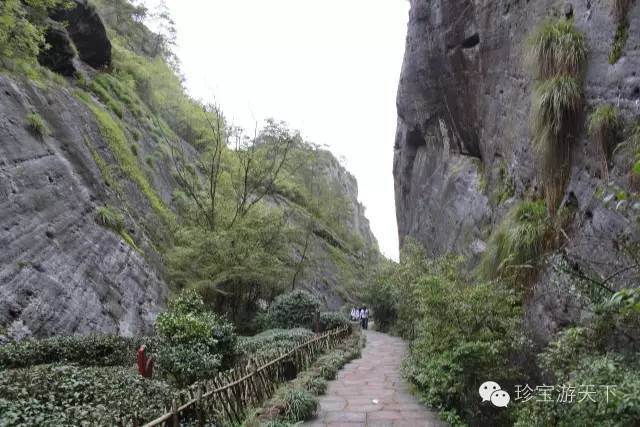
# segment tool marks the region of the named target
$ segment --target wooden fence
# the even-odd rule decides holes
[[[346,326],[313,337],[304,341],[275,359],[269,361],[259,357],[249,360],[245,365],[220,373],[213,379],[197,383],[180,394],[179,398],[174,400],[165,414],[144,425],[144,427],[164,426],[177,427],[184,423],[195,426],[220,425],[224,420],[238,423],[243,420],[246,408],[252,405],[259,405],[273,394],[279,384],[291,379],[296,373],[307,369],[315,360],[320,352],[330,349],[350,334],[350,327]],[[134,426],[140,426],[139,422],[134,419]]]

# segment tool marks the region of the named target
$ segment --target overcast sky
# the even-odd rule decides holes
[[[234,124],[250,129],[270,117],[287,122],[291,128],[300,130],[305,139],[328,147],[356,177],[359,185],[359,198],[366,208],[366,214],[383,253],[393,259],[398,259],[398,243],[392,175],[393,146],[396,123],[395,97],[403,57],[409,4],[404,0],[166,0],[179,32],[177,51],[188,89],[193,96],[208,101],[215,100]]]

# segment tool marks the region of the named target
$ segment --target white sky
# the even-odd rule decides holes
[[[188,89],[194,97],[207,101],[216,101],[234,124],[250,129],[270,117],[287,122],[291,128],[300,130],[305,139],[328,147],[357,178],[360,198],[383,253],[393,259],[399,258],[392,171],[393,146],[396,123],[395,99],[404,50],[409,3],[403,0],[166,0],[177,26],[178,38],[177,51]]]

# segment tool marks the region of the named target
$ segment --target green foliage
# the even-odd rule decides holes
[[[302,421],[310,419],[316,411],[318,404],[317,399],[308,391],[300,389],[292,389],[286,391],[283,397],[284,409],[282,415],[287,421],[294,422]]]
[[[161,371],[165,375],[173,379],[178,385],[183,386],[200,379],[212,377],[224,363],[228,364],[233,356],[236,338],[232,325],[214,313],[206,310],[200,297],[193,291],[182,292],[170,306],[168,311],[159,315],[155,323],[155,328],[161,342],[157,355],[157,361]]]
[[[312,328],[315,317],[320,308],[320,302],[318,298],[307,292],[300,290],[295,291],[278,296],[269,308],[266,318],[266,323],[273,328],[292,328],[299,327]]]
[[[533,143],[536,154],[540,176],[543,183],[546,204],[551,214],[555,213],[562,199],[570,168],[570,149],[583,107],[584,97],[582,79],[588,56],[588,51],[584,34],[575,29],[572,20],[545,21],[530,35],[527,45],[527,59],[537,80],[534,89],[531,116]]]
[[[376,327],[383,331],[391,330],[403,337],[409,339],[414,339],[415,320],[419,314],[418,307],[414,304],[407,304],[406,301],[417,301],[416,284],[427,272],[439,271],[444,274],[439,268],[444,265],[432,259],[427,257],[423,247],[413,239],[407,237],[400,251],[400,260],[398,264],[390,261],[382,264],[374,275],[372,282],[367,287],[365,293],[366,300],[370,306],[372,315],[375,319]]]
[[[489,241],[479,267],[480,274],[487,279],[491,279],[500,277],[512,279],[514,284],[531,278],[535,273],[543,255],[549,244],[553,229],[545,205],[540,201],[523,201],[513,207],[505,216],[502,222],[493,233]]]
[[[640,314],[640,288],[631,288],[627,289],[622,289],[613,295],[608,303],[609,306],[618,308],[618,310],[626,312],[630,312],[634,311]]]
[[[46,20],[49,10],[66,5],[66,0],[4,0],[0,5],[0,65],[8,66],[12,65],[6,61],[14,62],[19,61],[34,64],[40,50],[48,48],[45,43],[45,33],[48,27]]]
[[[611,156],[613,147],[616,141],[618,133],[622,125],[617,108],[609,104],[599,105],[591,114],[588,121],[588,132],[593,142],[599,147],[602,157],[604,175],[606,176],[608,172],[607,164]]]
[[[336,312],[322,312],[319,319],[320,323],[320,330],[325,331],[346,326],[350,325],[348,316],[342,313]]]
[[[26,116],[26,127],[33,133],[39,137],[42,138],[50,135],[50,130],[48,126],[44,120],[39,114],[35,113],[31,113]]]
[[[613,65],[621,58],[629,36],[629,30],[630,24],[628,19],[626,16],[618,23],[612,46],[611,51],[608,58],[609,64]]]
[[[0,425],[26,426],[119,425],[122,417],[126,418],[125,424],[129,424],[134,413],[143,420],[149,421],[164,411],[164,406],[173,396],[173,392],[162,382],[143,378],[133,369],[120,367],[100,368],[84,368],[76,366],[56,365],[43,365],[32,368],[0,371]]]
[[[0,346],[0,368],[19,368],[59,362],[66,363],[72,363],[84,366],[108,366],[125,365],[133,363],[137,347],[147,339],[137,339],[107,335],[90,335],[86,336],[63,336],[37,340],[33,339],[16,342],[11,342]]]
[[[105,227],[109,228],[119,233],[125,228],[125,221],[124,217],[121,212],[110,206],[105,206],[103,207],[99,207],[96,212],[96,222],[101,225]]]
[[[110,149],[117,160],[119,165],[125,173],[138,187],[145,196],[152,208],[164,224],[171,227],[175,221],[173,214],[166,206],[148,180],[139,164],[137,159],[130,150],[124,133],[121,127],[116,120],[87,97],[79,91],[79,97],[93,113],[100,127],[101,132]]]
[[[135,250],[140,252],[140,250],[137,246],[132,238],[127,231],[124,216],[119,210],[110,206],[105,206],[103,207],[99,207],[96,212],[96,222],[101,225],[114,231],[121,236],[124,241]]]
[[[522,346],[520,322],[521,314],[519,298],[514,291],[497,282],[468,283],[459,276],[460,263],[454,259],[441,259],[435,274],[425,274],[415,286],[417,298],[412,302],[420,308],[416,323],[416,337],[411,346],[406,372],[410,380],[415,384],[427,403],[442,410],[452,411],[467,422],[474,422],[480,425],[499,425],[511,416],[508,410],[497,414],[489,408],[481,406],[476,392],[484,378],[491,378],[501,384],[517,379],[519,374],[511,368],[510,360]]]
[[[423,248],[408,238],[401,250],[400,263],[383,264],[375,276],[374,282],[367,291],[367,300],[377,323],[381,323],[384,329],[392,330],[411,340],[409,354],[404,367],[407,376],[427,403],[441,412],[451,424],[500,425],[508,423],[512,416],[511,409],[497,413],[481,405],[476,392],[485,378],[498,378],[497,383],[509,383],[519,378],[521,374],[510,362],[525,342],[521,330],[521,301],[517,291],[500,282],[479,282],[465,276],[462,260],[451,256],[437,259],[427,257]],[[519,211],[523,215],[546,213],[544,205],[528,206]]]
[[[260,333],[251,337],[239,337],[237,345],[237,353],[248,358],[256,356],[271,358],[291,349],[301,342],[310,338],[315,334],[307,328],[296,328],[294,329],[271,329]]]
[[[575,28],[572,21],[560,19],[546,21],[539,25],[529,37],[527,41],[526,52],[526,59],[536,79],[546,79],[561,75],[572,75],[577,76],[583,73],[588,57],[588,49],[585,35]]]
[[[311,376],[307,376],[303,378],[302,385],[307,391],[314,395],[321,395],[325,393],[328,384],[326,380],[322,378],[318,377]]]
[[[567,129],[575,125],[583,106],[583,86],[576,78],[565,75],[552,77],[535,85],[532,112],[532,127],[534,135],[534,144],[539,145],[545,142],[545,138],[556,138],[553,140],[560,144],[565,142],[557,139],[566,135]]]
[[[577,425],[634,426],[640,416],[640,368],[633,345],[628,352],[620,351],[622,347],[611,336],[635,337],[628,332],[620,330],[620,324],[610,323],[617,315],[598,315],[590,327],[578,327],[570,328],[562,332],[539,357],[541,367],[552,377],[557,386],[574,386],[576,390],[585,385],[595,385],[597,390],[596,402],[587,401],[583,403],[576,402],[569,404],[555,400],[544,404],[536,404],[534,399],[519,406],[517,426],[541,426],[554,425],[566,427]],[[638,319],[622,318],[624,327],[628,327],[630,319],[635,325],[634,331],[636,339],[638,335]],[[612,386],[607,399],[602,386]],[[629,349],[628,343],[624,346]]]

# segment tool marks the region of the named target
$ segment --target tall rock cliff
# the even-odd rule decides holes
[[[160,97],[148,80],[152,77],[144,67],[152,67],[175,92],[162,95],[200,113],[203,106],[187,98],[177,78],[158,53],[136,52],[136,46],[150,47],[147,38],[159,39],[132,16],[140,11],[127,2],[99,2],[100,7],[108,7],[109,17],[105,26],[98,10],[87,0],[76,0],[74,9],[54,13],[51,18],[66,21],[67,26],[53,25],[46,35],[52,47],[38,57],[40,63],[61,74],[54,74],[38,66],[31,67],[32,74],[2,68],[4,58],[0,58],[0,335],[14,337],[83,334],[97,332],[130,335],[151,332],[154,319],[164,307],[171,290],[163,257],[171,243],[171,233],[179,221],[174,194],[178,186],[171,154],[177,143],[183,152],[195,156],[196,150],[175,134],[182,130],[193,131],[189,118],[167,125],[160,111],[149,102]],[[315,221],[304,271],[299,276],[298,285],[316,293],[334,310],[350,299],[363,274],[363,252],[379,250],[357,197],[357,182],[329,152],[318,151],[317,162],[322,165],[314,179],[338,189],[333,195],[343,201],[349,216],[336,225]],[[312,213],[283,194],[273,199],[295,218],[313,217]],[[304,249],[291,241],[292,264],[301,258]],[[350,236],[363,244],[343,241]]]
[[[557,277],[557,264],[568,265],[579,276],[595,278],[600,282],[615,274],[608,284],[613,290],[628,283],[631,276],[621,271],[633,263],[623,252],[620,243],[637,240],[637,209],[629,183],[630,156],[621,143],[609,167],[608,181],[604,179],[598,147],[589,140],[585,124],[587,113],[596,106],[607,103],[617,107],[627,122],[632,124],[638,118],[640,97],[640,5],[633,3],[626,16],[630,25],[629,36],[620,59],[612,65],[608,60],[619,26],[612,12],[612,2],[584,0],[568,2],[548,0],[527,1],[521,0],[412,0],[405,55],[397,98],[398,124],[395,144],[394,171],[398,228],[401,242],[410,236],[418,240],[435,256],[450,252],[463,253],[475,263],[483,253],[492,230],[499,224],[508,208],[521,199],[540,196],[529,118],[533,80],[524,60],[525,40],[532,29],[547,19],[572,20],[577,29],[585,34],[589,50],[585,87],[586,107],[579,134],[572,147],[572,165],[563,203],[577,208],[560,249],[543,270],[527,299],[527,321],[536,338],[543,342],[564,325],[588,315],[580,301],[581,295],[562,277]],[[625,196],[613,196],[621,191]]]

